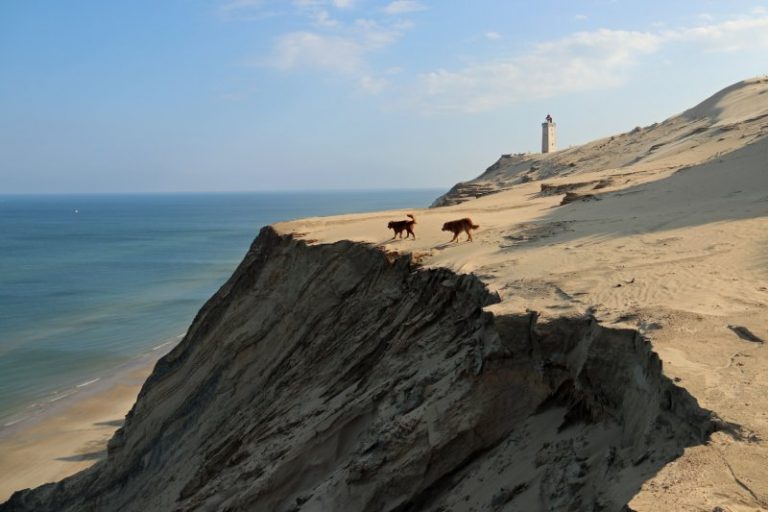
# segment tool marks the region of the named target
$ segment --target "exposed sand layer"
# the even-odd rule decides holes
[[[408,255],[391,260],[379,250],[348,241],[311,246],[265,227],[232,277],[201,310],[183,341],[158,363],[122,427],[108,445],[108,458],[91,468],[57,484],[15,494],[0,510],[18,512],[217,510],[225,511],[428,510],[575,510],[619,510],[655,472],[681,454],[684,447],[700,445],[718,425],[688,394],[661,373],[661,362],[636,330],[600,327],[591,316],[540,320],[532,313],[490,314],[482,308],[498,301],[474,275],[460,276],[444,268],[416,270]]]

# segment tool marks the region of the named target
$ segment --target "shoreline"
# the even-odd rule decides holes
[[[29,220],[33,229],[23,236],[64,244],[74,239],[69,231],[46,231],[44,221],[52,216],[40,204],[64,208],[67,213],[77,206],[81,212],[73,226],[101,235],[111,244],[117,239],[161,240],[163,247],[171,252],[150,251],[156,260],[186,269],[179,277],[189,277],[189,287],[181,289],[179,297],[150,296],[163,310],[163,320],[168,314],[180,318],[178,333],[184,331],[202,306],[228,278],[240,262],[260,228],[285,218],[304,218],[308,216],[328,216],[346,212],[392,209],[415,203],[429,204],[443,188],[410,190],[405,194],[374,190],[343,194],[310,191],[289,197],[248,193],[236,201],[229,197],[186,198],[182,202],[157,196],[138,194],[116,202],[97,195],[85,197],[36,197],[31,205],[25,197],[3,198],[7,210]],[[135,402],[138,393],[157,360],[172,349],[184,337],[184,333],[165,337],[137,336],[143,347],[102,367],[89,367],[49,389],[34,374],[28,379],[35,390],[22,399],[10,401],[0,415],[0,503],[4,502],[16,491],[60,480],[80,471],[101,460],[107,443]],[[101,246],[78,245],[72,257],[90,261],[90,250],[101,251]],[[93,283],[87,270],[67,276],[79,286]],[[147,205],[167,207],[167,215],[157,220]],[[220,276],[199,271],[201,263],[215,270],[229,266]],[[174,301],[199,300],[194,308],[183,314],[185,306]],[[111,315],[120,304],[110,291]],[[48,280],[52,279],[35,271],[29,278]],[[115,221],[106,232],[102,227],[107,220]],[[131,324],[109,324],[117,328],[131,328]],[[206,278],[209,282],[207,291],[200,292]],[[211,232],[208,225],[215,220],[216,232]],[[25,248],[35,255],[36,247],[32,244]],[[97,282],[91,291],[104,292]],[[178,230],[177,219],[183,219],[182,229]],[[115,246],[116,254],[126,248]],[[8,259],[7,263],[12,269],[15,262]],[[53,360],[54,366],[67,363]],[[169,232],[184,236],[168,237]],[[154,287],[154,280],[144,280]],[[151,346],[142,343],[156,340]],[[141,247],[152,247],[143,241]],[[193,250],[194,258],[186,258]]]
[[[186,332],[159,340],[157,344],[136,354],[121,362],[84,374],[79,378],[70,383],[31,399],[24,406],[19,406],[0,414],[0,441],[10,436],[16,435],[19,431],[31,427],[48,417],[54,415],[71,406],[75,402],[99,393],[112,386],[123,377],[137,368],[152,365],[182,340]]]
[[[62,391],[63,396],[53,402],[46,403],[44,409],[36,411],[30,416],[14,421],[8,426],[0,429],[0,503],[4,502],[16,491],[60,480],[89,467],[105,457],[107,442],[123,423],[125,416],[134,404],[141,387],[159,358],[166,354],[178,341],[161,344],[162,349],[143,354],[119,367],[108,376],[87,380],[73,388],[79,388],[70,394],[65,394],[68,390]]]

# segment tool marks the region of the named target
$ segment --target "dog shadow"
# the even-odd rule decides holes
[[[375,243],[376,246],[381,247],[388,245],[397,243],[398,244],[403,242],[412,241],[416,241],[416,239],[412,238],[389,238],[382,241]]]
[[[432,249],[438,250],[450,247],[453,247],[466,244],[467,243],[473,243],[467,240],[462,240],[464,241],[456,241],[458,242],[450,241],[438,244],[432,247]]]

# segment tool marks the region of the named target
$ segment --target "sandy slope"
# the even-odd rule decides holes
[[[389,240],[385,222],[403,217],[404,211],[308,219],[276,225],[278,231],[321,243],[347,239],[375,244],[390,252],[410,252],[421,264],[474,273],[503,299],[489,309],[496,312],[537,310],[546,318],[592,311],[603,324],[636,327],[646,334],[663,360],[665,371],[707,408],[735,427],[714,434],[709,444],[692,448],[649,480],[630,504],[635,510],[768,510],[768,346],[741,338],[730,326],[742,326],[768,342],[768,136],[768,78],[737,83],[683,114],[651,127],[539,158],[530,173],[532,155],[498,168],[481,179],[504,191],[444,208],[415,211],[417,240]],[[480,227],[473,243],[447,244],[450,235],[439,230],[443,222],[469,215]],[[542,194],[542,185],[571,185],[570,191],[583,196],[561,207],[565,186]]]
[[[697,106],[664,121],[644,128],[637,127],[629,132],[597,140],[550,154],[530,154],[504,155],[476,179],[457,184],[450,192],[436,201],[436,205],[453,204],[515,186],[528,180],[543,180],[553,176],[564,177],[611,169],[629,172],[638,180],[644,172],[648,172],[657,180],[661,171],[672,172],[683,167],[703,163],[760,139],[768,132],[768,77],[740,82],[717,93]]]

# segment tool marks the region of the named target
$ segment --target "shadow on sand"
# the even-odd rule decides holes
[[[107,454],[106,448],[101,450],[68,456],[55,458],[57,460],[61,461],[74,462],[78,462],[96,460],[101,460],[105,458]]]

